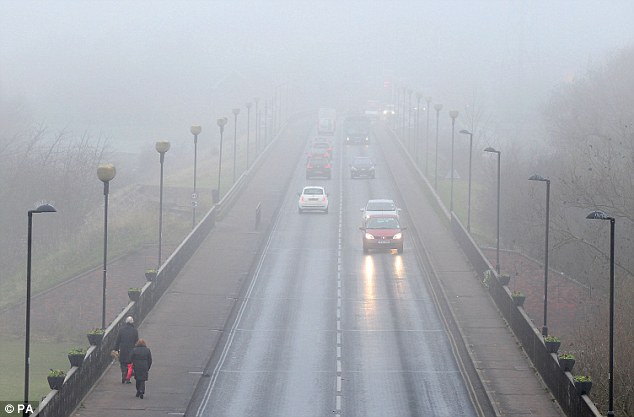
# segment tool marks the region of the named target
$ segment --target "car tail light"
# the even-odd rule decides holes
[[[326,164],[324,167],[328,169],[331,169],[331,165],[330,164]]]
[[[307,169],[312,169],[313,167],[313,165],[312,164],[308,164],[307,167]]]
[[[327,201],[327,197],[325,196],[326,195],[322,196],[322,201],[325,202]]]

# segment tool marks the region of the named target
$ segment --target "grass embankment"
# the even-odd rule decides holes
[[[75,346],[68,342],[33,342],[30,347],[30,357],[29,398],[33,401],[40,401],[50,390],[47,380],[49,369],[59,369],[68,370],[70,366],[66,353]],[[3,372],[0,378],[0,391],[3,401],[15,401],[22,400],[24,391],[24,340],[15,338],[2,338],[0,343],[2,355],[0,355],[0,368]],[[87,341],[81,344],[86,345]]]

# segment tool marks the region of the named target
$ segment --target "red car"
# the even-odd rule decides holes
[[[363,249],[364,253],[368,253],[370,249],[389,250],[396,249],[399,254],[403,252],[403,232],[406,228],[401,226],[398,215],[373,215],[365,220],[365,224],[359,228],[363,231]]]

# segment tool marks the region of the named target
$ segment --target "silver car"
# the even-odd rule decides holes
[[[374,215],[393,215],[398,216],[401,209],[397,207],[396,203],[390,199],[372,199],[367,202],[366,206],[360,209],[362,213],[362,217],[363,223],[369,218]]]

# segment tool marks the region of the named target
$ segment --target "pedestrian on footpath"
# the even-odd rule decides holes
[[[133,365],[137,391],[136,396],[142,399],[144,398],[145,390],[145,383],[148,379],[149,370],[152,364],[152,357],[150,349],[148,348],[144,339],[139,339],[136,344],[136,345],[132,351],[130,358]]]
[[[137,342],[139,339],[137,330],[134,326],[134,321],[132,316],[128,316],[125,320],[125,324],[119,331],[114,349],[114,350],[119,352],[119,359],[122,378],[122,383],[131,383],[130,379],[128,376],[128,366],[131,362],[130,355]]]

